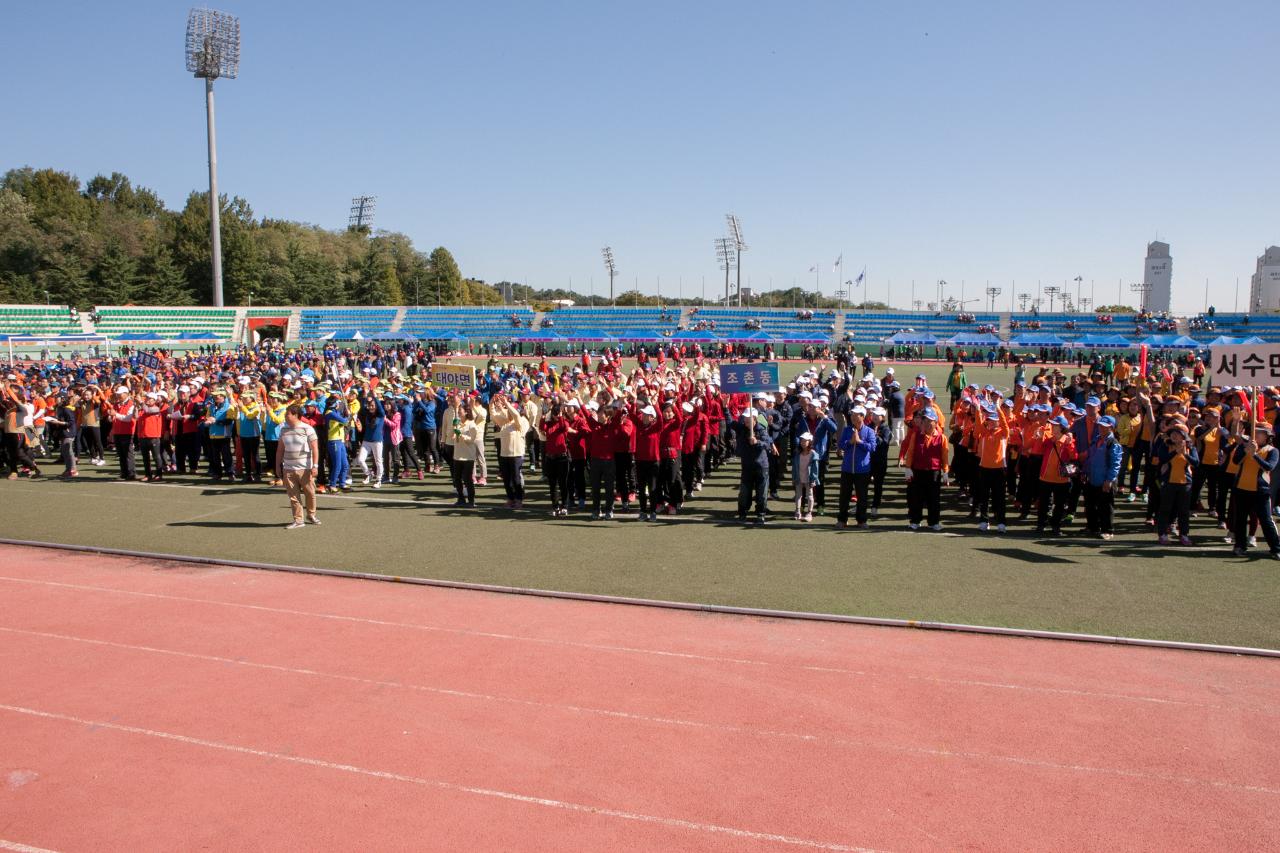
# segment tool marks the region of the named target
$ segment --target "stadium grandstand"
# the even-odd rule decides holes
[[[1132,345],[1190,339],[1203,346],[1221,337],[1280,341],[1280,314],[1259,315],[1239,313],[1175,317],[1167,315],[1111,315],[1027,312],[968,314],[925,312],[701,306],[634,307],[560,307],[543,313],[527,306],[421,307],[363,306],[295,307],[197,307],[101,306],[80,314],[65,305],[0,305],[0,335],[33,338],[96,334],[118,342],[187,343],[216,341],[225,344],[253,343],[268,337],[298,343],[351,340],[496,343],[515,341],[655,341],[665,339],[715,341],[878,345],[898,334],[898,343],[914,335],[944,345],[955,340],[968,347],[1041,337],[1086,346],[1105,340],[1127,342]]]

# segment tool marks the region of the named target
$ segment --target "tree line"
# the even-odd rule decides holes
[[[96,305],[211,305],[212,289],[207,192],[191,191],[181,211],[168,210],[156,193],[121,174],[97,175],[85,183],[65,171],[25,167],[8,170],[0,180],[0,303],[63,303],[85,311]],[[715,299],[657,297],[632,290],[610,298],[562,288],[538,289],[505,281],[494,284],[463,276],[453,255],[443,247],[420,253],[405,234],[364,229],[331,230],[308,224],[256,216],[247,199],[225,196],[220,199],[224,298],[228,305],[500,305],[514,302],[547,311],[558,300],[571,300],[578,305],[660,306],[721,304]],[[828,309],[843,307],[885,308],[881,302],[852,305],[798,287],[757,294],[749,301],[753,307]]]

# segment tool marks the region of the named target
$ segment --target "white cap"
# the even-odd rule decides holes
[[[694,407],[690,402],[686,402],[682,404],[682,410],[686,413],[690,413],[690,414],[694,412]]]
[[[875,407],[872,411],[875,416],[881,417],[885,417],[887,414],[887,410],[882,407]]]
[[[179,386],[178,391],[182,393],[189,393],[191,390],[190,386],[184,384]]]
[[[851,411],[852,414],[861,415],[865,416],[867,413],[867,409],[863,406],[859,405],[854,407]]]
[[[580,407],[580,401],[575,398],[569,398],[565,403],[565,405],[573,407]]]
[[[768,401],[771,399],[770,395],[766,392],[758,392],[754,397],[755,400],[764,401]]]
[[[797,396],[801,399],[812,399],[812,394],[808,391],[803,391]]]
[[[250,378],[247,376],[241,376],[238,380],[239,384],[246,385],[250,384]]]
[[[123,394],[127,395],[129,393],[129,389],[125,386],[118,386],[115,390],[115,394]]]
[[[814,437],[810,432],[807,431],[799,436],[799,440],[804,441],[813,441]]]
[[[644,406],[640,411],[640,415],[654,416],[656,417],[657,413],[655,409],[651,406]]]
[[[598,411],[600,407],[598,402],[594,400],[590,400],[585,407],[593,411]]]

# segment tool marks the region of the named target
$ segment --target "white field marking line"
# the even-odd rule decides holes
[[[520,698],[404,683],[231,658],[0,626],[1,632],[68,641],[113,648],[167,655],[224,664],[429,693],[456,698],[471,699],[616,718],[658,725],[673,726],[765,738],[790,740],[829,746],[870,749],[946,758],[976,759],[1072,772],[1086,772],[1184,784],[1280,795],[1280,789],[1205,779],[1098,766],[1069,764],[983,752],[958,752],[937,748],[908,746],[786,731],[764,729],[694,720],[653,716],[618,710],[544,702]]]
[[[441,780],[428,779],[318,759],[284,754],[184,735],[102,721],[94,721],[73,716],[0,703],[0,709],[17,714],[140,735],[235,753],[381,779],[437,788],[443,790],[649,824],[760,841],[845,853],[884,853],[867,848],[698,822],[683,819],[658,816],[467,785]]]
[[[54,853],[56,852],[44,848],[40,848],[4,839],[0,839],[0,850],[15,851],[18,853]]]
[[[215,515],[239,508],[240,505],[232,503],[205,513],[202,513],[172,522],[161,522],[154,527],[162,528],[174,523],[179,524],[183,524],[211,517]]]
[[[599,644],[487,632],[458,628],[397,622],[337,614],[312,612],[250,604],[34,579],[0,576],[0,581],[29,584],[237,608],[279,614],[478,637],[603,651],[752,666],[788,668],[874,679],[883,677],[867,671],[802,664],[795,664],[671,651]],[[1205,703],[1187,700],[1074,689],[905,674],[900,675],[905,679],[967,687],[976,687],[1058,695],[1077,696],[1224,711],[1247,711],[1272,716],[1280,713],[1280,709],[1255,708]]]

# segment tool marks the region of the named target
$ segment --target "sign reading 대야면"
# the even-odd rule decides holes
[[[1280,344],[1220,345],[1211,348],[1209,370],[1211,384],[1226,386],[1268,386],[1280,384]]]
[[[431,380],[434,384],[448,388],[455,388],[468,391],[475,390],[476,386],[475,368],[468,365],[433,363],[431,367]]]
[[[776,392],[779,386],[779,365],[775,363],[722,365],[719,369],[719,382],[722,393],[728,394],[739,393]]]

